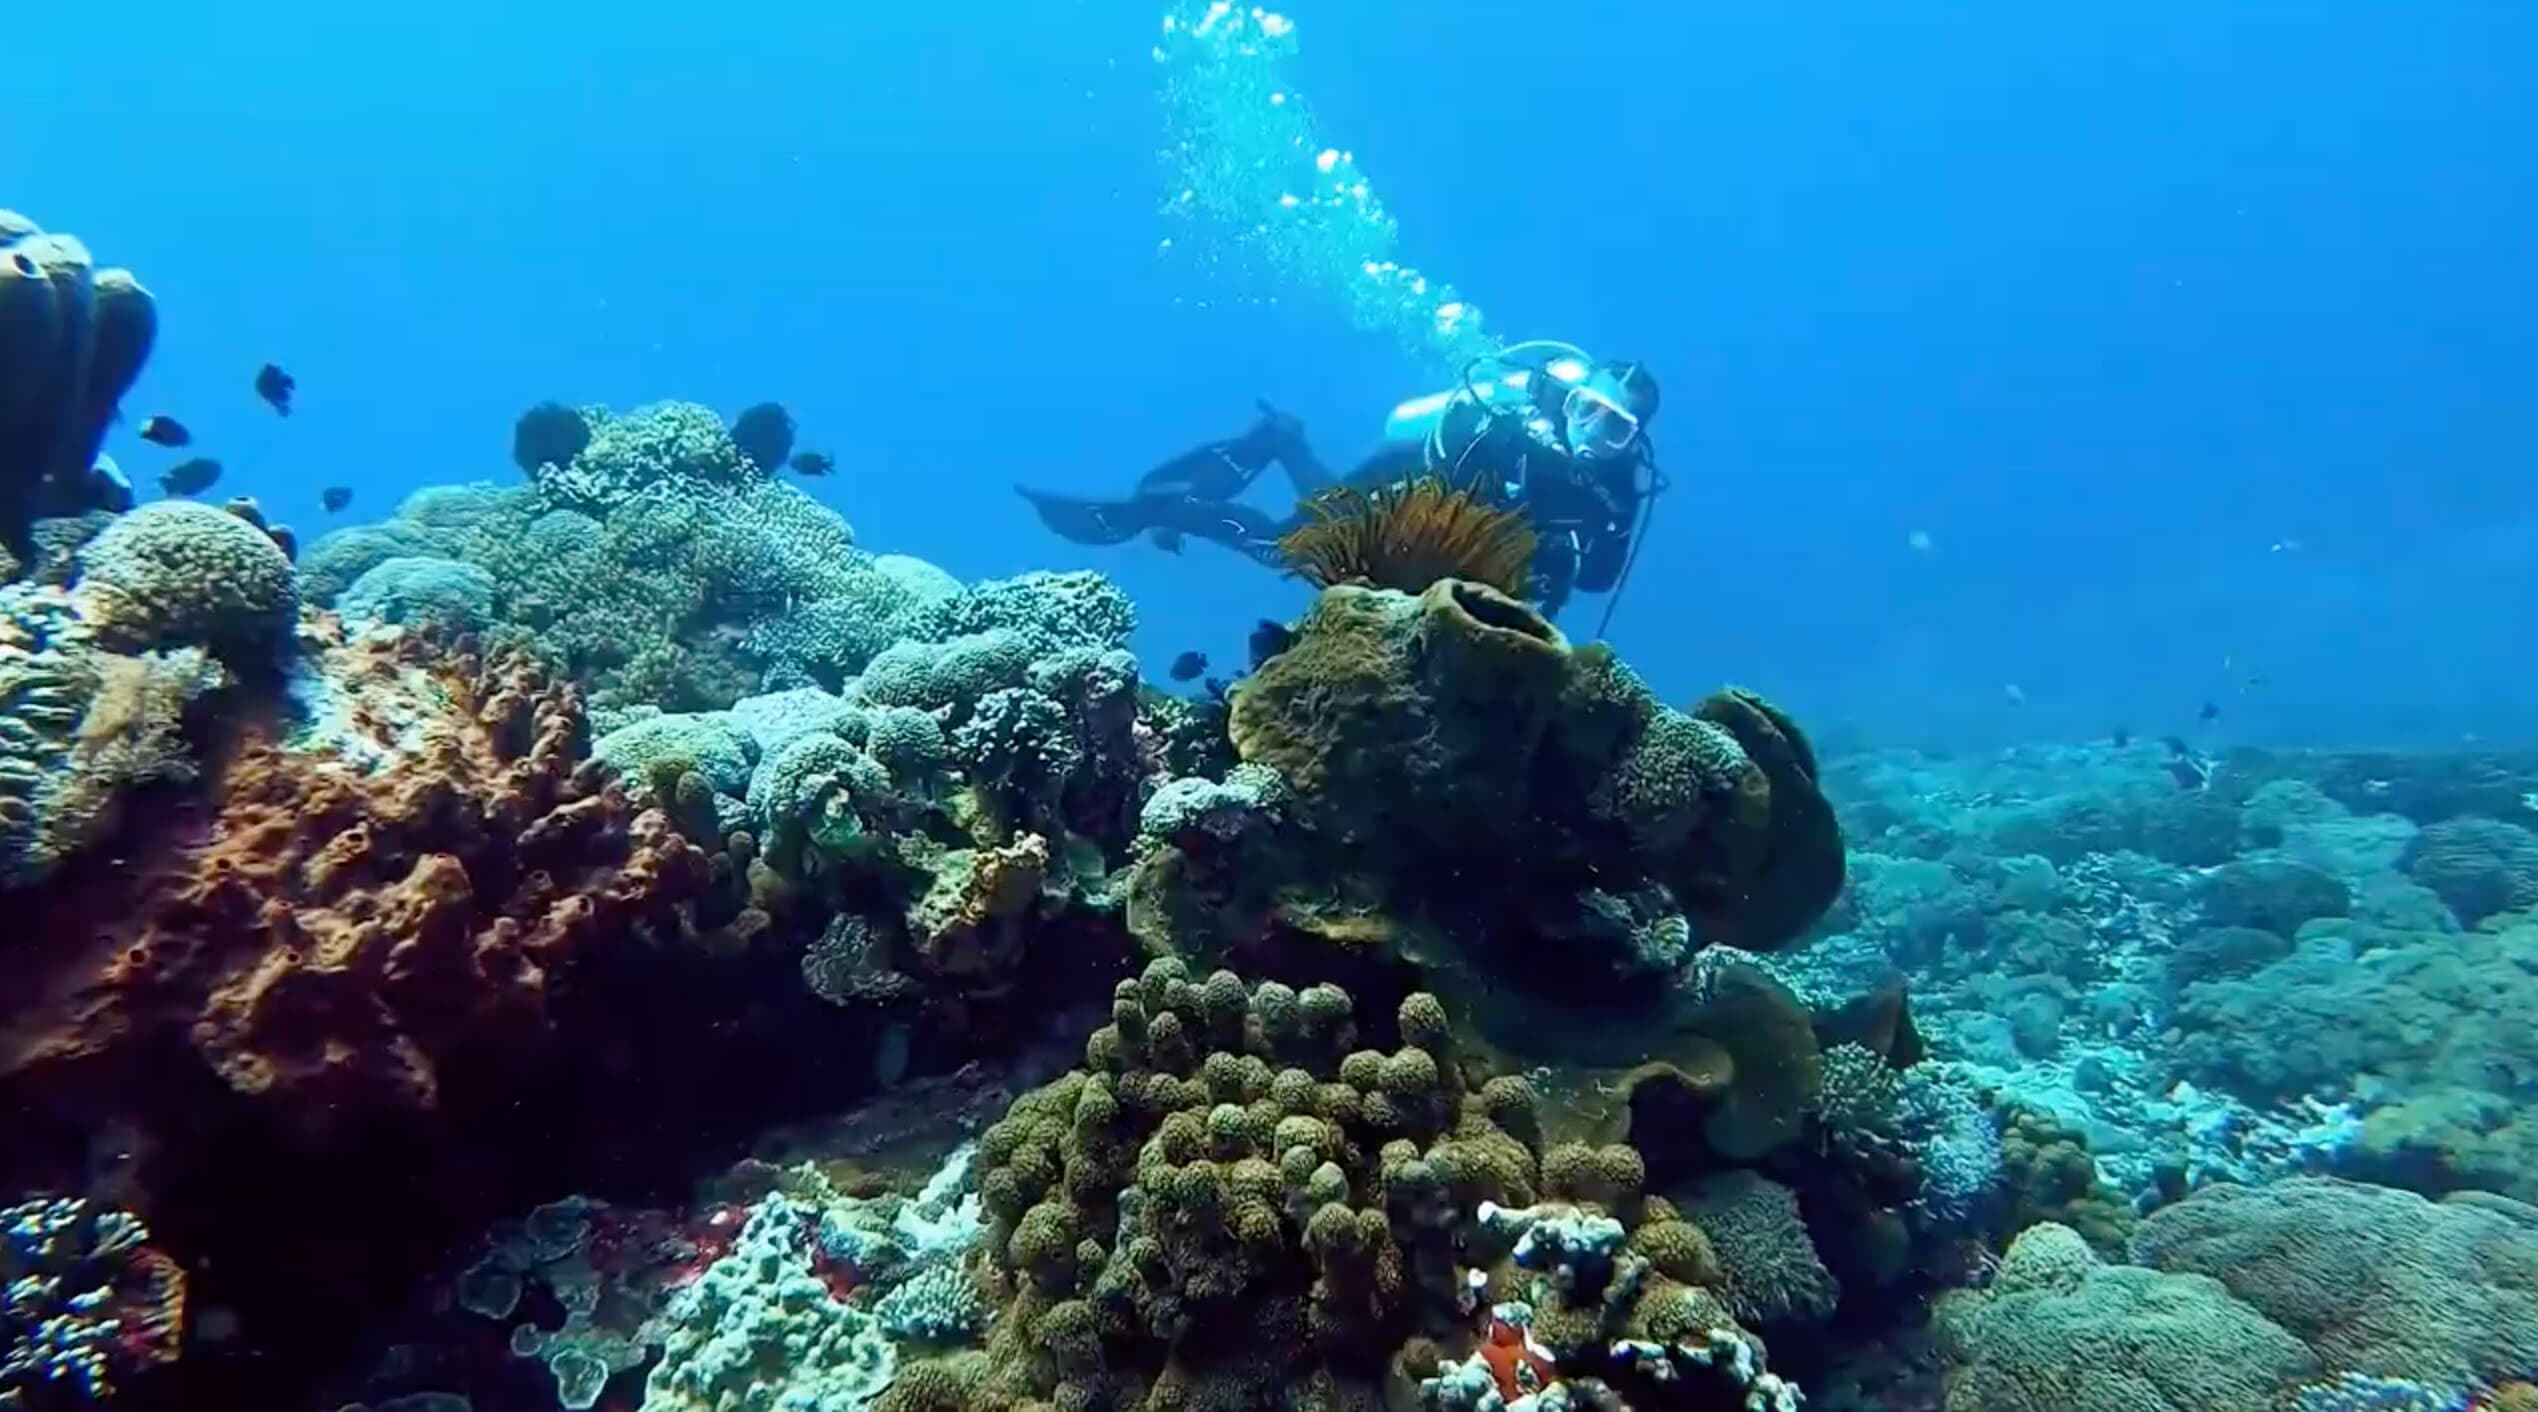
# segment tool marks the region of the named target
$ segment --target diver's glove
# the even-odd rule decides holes
[[[1264,399],[1255,399],[1261,417],[1242,438],[1245,445],[1254,448],[1268,459],[1283,459],[1289,451],[1304,445],[1304,424],[1300,418],[1282,411]]]

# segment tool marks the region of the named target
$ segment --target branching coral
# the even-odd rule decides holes
[[[1417,593],[1446,578],[1482,583],[1512,598],[1526,597],[1537,536],[1522,514],[1487,503],[1471,490],[1455,486],[1443,476],[1425,475],[1371,492],[1343,485],[1307,498],[1301,508],[1307,519],[1277,542],[1292,573],[1319,588],[1350,584]]]
[[[38,1409],[104,1401],[123,1389],[137,1373],[177,1358],[183,1340],[186,1282],[180,1267],[149,1243],[151,1235],[135,1215],[81,1198],[29,1201],[0,1211],[0,1407]]]

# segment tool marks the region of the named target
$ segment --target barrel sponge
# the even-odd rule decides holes
[[[2292,1388],[2318,1373],[2317,1362],[2298,1340],[2209,1278],[2100,1263],[2077,1233],[2049,1224],[2030,1228],[2013,1243],[1991,1288],[1948,1295],[1939,1304],[1935,1326],[1946,1367],[1946,1412],[2198,1412],[2221,1408],[2264,1408],[2286,1406]]]
[[[82,549],[76,592],[101,644],[123,650],[202,645],[236,668],[268,660],[289,640],[298,605],[291,561],[267,534],[237,515],[192,501],[170,500],[146,504],[118,518]]]

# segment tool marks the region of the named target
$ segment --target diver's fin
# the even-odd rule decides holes
[[[1016,485],[1017,492],[1030,502],[1043,524],[1069,542],[1088,545],[1112,545],[1128,542],[1150,527],[1147,516],[1140,513],[1137,501],[1104,501],[1065,496]]]

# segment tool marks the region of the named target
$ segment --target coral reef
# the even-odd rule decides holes
[[[85,1171],[100,1134],[117,1134],[138,1208],[266,1351],[322,1344],[430,1265],[452,1237],[559,1175],[614,1162],[641,1165],[655,1118],[675,1112],[702,1131],[766,1120],[802,1099],[799,1082],[761,1076],[735,1096],[721,1082],[789,1047],[825,1007],[765,989],[765,971],[718,943],[720,865],[583,768],[585,729],[575,695],[516,654],[475,655],[412,633],[344,637],[324,621],[307,628],[290,688],[235,700],[200,747],[200,776],[118,830],[115,850],[93,849],[13,893],[12,985],[0,1003],[0,1110],[12,1134],[0,1180],[41,1186]],[[358,1266],[342,1270],[338,1231],[354,1220],[373,1228]],[[644,1090],[654,1108],[641,1117],[598,1097]]]

